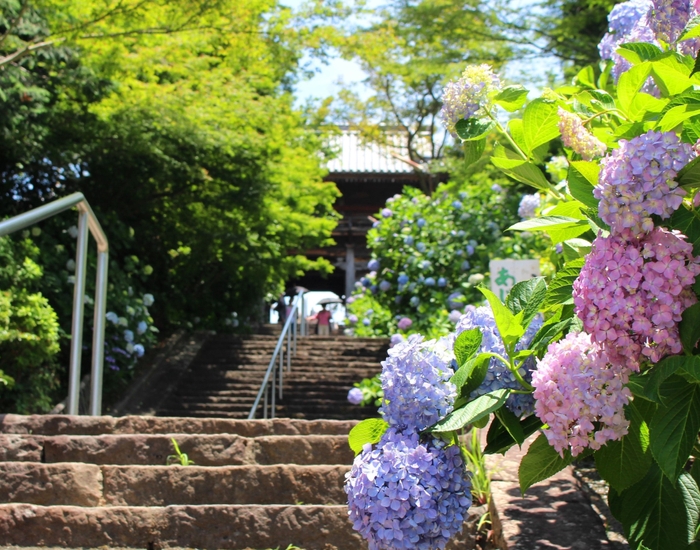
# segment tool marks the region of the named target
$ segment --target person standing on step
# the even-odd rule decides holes
[[[286,321],[287,317],[287,308],[285,298],[285,294],[286,293],[282,292],[279,297],[277,303],[277,309],[279,317],[279,324],[283,327]]]
[[[321,310],[315,314],[307,318],[309,320],[317,320],[317,335],[322,336],[330,336],[330,328],[331,312],[326,309],[326,305],[324,303]]]

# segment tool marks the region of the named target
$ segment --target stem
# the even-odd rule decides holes
[[[530,393],[534,391],[534,387],[524,380],[522,376],[518,371],[518,367],[517,367],[509,361],[499,354],[491,352],[484,352],[483,355],[496,358],[505,364],[514,376],[519,383],[528,391],[523,393]],[[510,390],[516,392],[518,390]]]
[[[493,115],[490,111],[486,111],[488,116],[496,125],[498,129],[505,137],[522,159],[528,161],[529,157],[525,153],[517,144],[512,138],[507,131]]]
[[[584,126],[596,118],[610,113],[615,113],[619,117],[627,121],[629,120],[620,110],[616,109],[609,109],[593,115],[587,119],[583,120],[582,123]]]

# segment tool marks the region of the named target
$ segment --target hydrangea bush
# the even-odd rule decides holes
[[[458,447],[461,429],[488,426],[486,453],[501,453],[535,435],[518,471],[522,491],[556,473],[577,457],[592,456],[602,477],[610,484],[609,507],[623,525],[631,548],[638,550],[690,550],[700,547],[700,346],[700,199],[700,144],[700,64],[697,60],[700,22],[694,3],[682,0],[634,0],[617,5],[610,15],[610,29],[600,46],[602,66],[583,69],[573,82],[527,102],[527,90],[519,86],[503,86],[497,76],[481,67],[466,71],[445,97],[445,119],[461,142],[466,162],[477,162],[490,130],[500,135],[490,161],[512,179],[530,185],[543,202],[522,199],[522,219],[510,229],[546,235],[561,254],[554,276],[517,283],[503,302],[486,288],[478,287],[489,305],[468,308],[441,342],[446,351],[439,359],[429,354],[437,342],[425,343],[418,335],[396,344],[384,365],[382,418],[363,421],[350,434],[350,444],[359,454],[346,483],[354,527],[369,539],[371,548],[405,548],[408,539],[418,548],[444,548],[444,540],[424,535],[432,527],[451,525],[461,498],[448,491],[441,496],[449,503],[427,522],[414,520],[423,505],[400,498],[390,482],[413,449],[443,440],[446,449]],[[397,288],[401,269],[378,256],[377,277]],[[565,182],[552,176],[550,152],[557,149],[554,140],[565,150]],[[433,473],[416,473],[410,484],[421,487],[434,482]],[[517,113],[504,128],[496,109]],[[447,288],[444,298],[456,301],[455,288]],[[411,388],[396,372],[399,365]],[[464,260],[453,254],[452,267]],[[419,310],[412,325],[421,325]],[[399,422],[391,406],[399,407]]]

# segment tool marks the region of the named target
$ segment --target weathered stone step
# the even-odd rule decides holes
[[[266,435],[347,435],[348,431],[355,425],[357,421],[309,421],[279,418],[274,419],[232,420],[218,418],[194,419],[187,417],[179,417],[127,416],[123,417],[101,416],[97,417],[60,415],[24,415],[6,414],[0,416],[0,433],[10,434],[58,435],[159,434],[233,434],[248,437],[256,437]]]
[[[9,434],[0,436],[0,459],[32,461],[49,463],[80,462],[91,464],[120,464],[165,465],[168,456],[174,454],[171,437],[176,440],[181,451],[200,466],[216,466],[254,464],[352,464],[353,454],[347,443],[347,436],[337,435],[275,436],[262,436],[253,438],[224,434],[199,435],[181,434],[152,434],[80,436],[76,435],[42,436]]]
[[[213,467],[189,466],[120,466],[71,463],[45,464],[30,462],[2,462],[0,466],[0,501],[44,505],[102,506],[148,506],[226,504],[345,504],[346,496],[343,489],[344,476],[351,466],[345,465],[256,465]]]
[[[92,548],[103,547],[227,549],[233,550],[277,548],[283,549],[292,544],[308,550],[365,550],[368,546],[353,529],[347,518],[347,506],[293,505],[226,505],[147,507],[92,507],[58,506],[47,507],[28,504],[0,504],[0,545],[35,546],[50,546],[72,548]]]

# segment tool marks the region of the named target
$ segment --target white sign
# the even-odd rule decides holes
[[[516,283],[524,281],[540,275],[539,260],[492,260],[489,264],[491,284],[491,290],[495,294],[503,301],[511,289]]]

